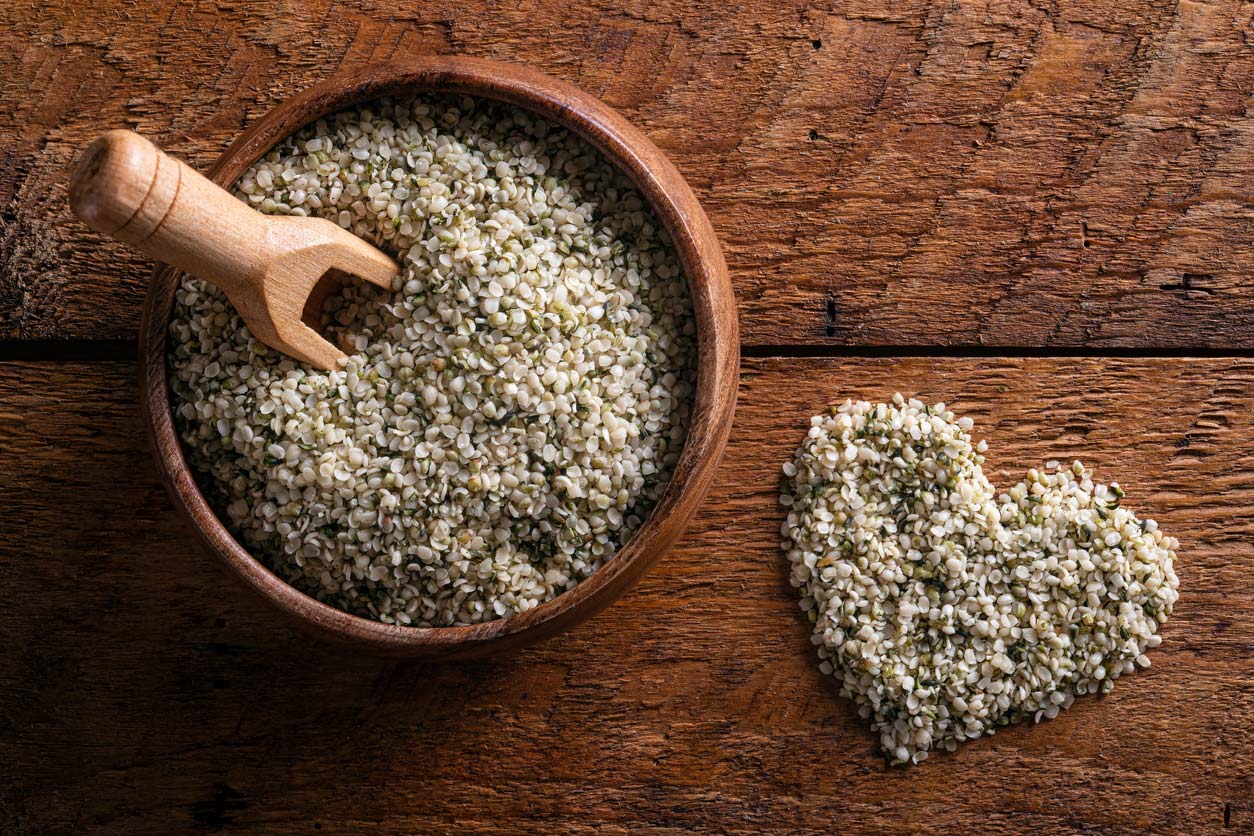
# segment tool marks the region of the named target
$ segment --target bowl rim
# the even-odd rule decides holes
[[[697,382],[687,438],[671,479],[646,521],[600,568],[572,589],[523,613],[474,625],[430,628],[392,625],[355,615],[321,602],[291,586],[235,540],[201,493],[174,427],[166,364],[166,339],[181,271],[158,263],[147,292],[140,329],[139,385],[144,423],[162,479],[178,513],[190,523],[200,542],[250,587],[309,633],[382,656],[441,658],[480,656],[530,643],[559,632],[601,610],[634,584],[672,545],[696,511],[712,483],[731,430],[739,377],[739,341],[735,299],[724,258],[712,225],[686,181],[664,154],[639,130],[599,99],[565,82],[528,67],[488,59],[453,56],[430,56],[372,64],[333,76],[286,98],[250,125],[217,159],[206,175],[225,188],[287,135],[336,111],[396,93],[462,94],[512,103],[565,126],[594,146],[633,181],[670,235],[686,274],[697,323]]]

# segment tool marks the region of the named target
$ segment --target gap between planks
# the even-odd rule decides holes
[[[1237,359],[1254,357],[1254,348],[1191,348],[1117,347],[946,345],[771,345],[749,344],[741,346],[741,358],[746,359],[796,358],[801,359],[907,357],[992,358],[1003,357],[1043,358],[1054,357],[1093,357],[1167,359]],[[127,339],[42,339],[38,340],[0,340],[0,362],[54,362],[135,361],[138,354],[138,341]]]

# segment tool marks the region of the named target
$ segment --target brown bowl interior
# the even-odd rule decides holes
[[[510,102],[565,125],[590,142],[634,181],[672,237],[688,279],[698,326],[698,380],[689,432],[674,475],[648,520],[599,570],[571,590],[525,613],[468,627],[424,628],[389,625],[352,615],[311,598],[283,581],[237,542],[207,504],[186,461],[173,424],[166,374],[166,338],[180,273],[163,264],[155,271],[146,301],[140,336],[140,391],[147,427],[161,473],[178,511],[190,521],[201,542],[247,584],[307,632],[381,656],[464,659],[522,646],[567,628],[609,604],[642,576],[682,532],[709,488],[731,428],[738,380],[738,330],[734,297],[720,247],[706,215],[678,171],[644,135],[602,102],[563,82],[524,67],[480,59],[433,57],[371,66],[313,86],[274,108],[246,131],[220,156],[207,175],[226,188],[284,137],[327,114],[386,95],[420,92],[464,94]]]

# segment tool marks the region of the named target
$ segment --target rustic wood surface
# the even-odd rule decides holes
[[[1254,825],[1254,519],[1254,360],[853,358],[747,361],[732,443],[706,508],[674,551],[622,601],[566,635],[498,662],[401,666],[310,646],[193,547],[134,440],[139,432],[133,367],[126,363],[0,365],[0,457],[7,462],[0,541],[10,545],[0,566],[3,714],[6,832],[19,834],[180,833],[194,828],[268,834],[488,833],[934,833],[1157,834],[1250,833]],[[805,420],[833,394],[880,398],[898,389],[951,400],[990,442],[989,477],[1005,486],[1048,458],[1078,456],[1128,489],[1128,503],[1181,539],[1181,599],[1150,669],[1122,679],[1110,697],[1082,699],[1056,721],[1010,729],[908,770],[886,768],[874,752],[875,738],[820,673],[778,549],[777,467],[796,448]]]
[[[0,9],[0,302],[0,835],[232,832],[271,834],[517,833],[624,834],[1205,834],[1254,833],[1254,282],[1254,13],[1248,3],[1181,0],[803,0],[738,4],[588,0],[431,4],[338,0],[274,3],[7,0]],[[65,202],[69,163],[103,128],[133,127],[203,169],[249,124],[287,95],[350,67],[434,51],[526,62],[605,99],[661,145],[694,187],[723,242],[739,301],[745,361],[735,428],[712,494],[677,547],[619,603],[570,633],[506,659],[440,666],[383,662],[310,644],[220,570],[177,519],[141,443],[133,344],[151,265],[72,221]],[[778,545],[777,469],[798,443],[806,418],[835,397],[885,397],[897,391],[944,399],[971,416],[992,447],[987,468],[1000,486],[1047,459],[1079,457],[1128,489],[1129,504],[1180,539],[1181,599],[1152,666],[1040,726],[1013,728],[911,769],[886,769],[863,722],[819,672]]]
[[[1248,3],[1182,0],[991,0],[945,3],[875,0],[620,4],[607,0],[548,0],[543,3],[466,2],[431,6],[370,0],[257,3],[9,0],[0,5],[0,29],[10,47],[0,52],[0,335],[12,338],[132,338],[149,265],[71,222],[63,197],[67,166],[101,127],[132,127],[203,168],[249,123],[288,94],[352,66],[432,52],[470,54],[528,63],[604,98],[647,132],[689,178],[723,239],[739,296],[747,345],[806,344],[1254,347],[1254,126],[1246,113],[1254,86],[1254,28]]]

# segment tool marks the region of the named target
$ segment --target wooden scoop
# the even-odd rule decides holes
[[[115,129],[98,138],[82,153],[70,182],[70,207],[89,227],[223,289],[255,337],[266,345],[312,365],[334,370],[345,355],[307,324],[303,317],[312,293],[329,273],[350,273],[390,290],[399,268],[390,258],[333,222],[318,218],[262,215],[185,164],[169,156],[135,132]]]

